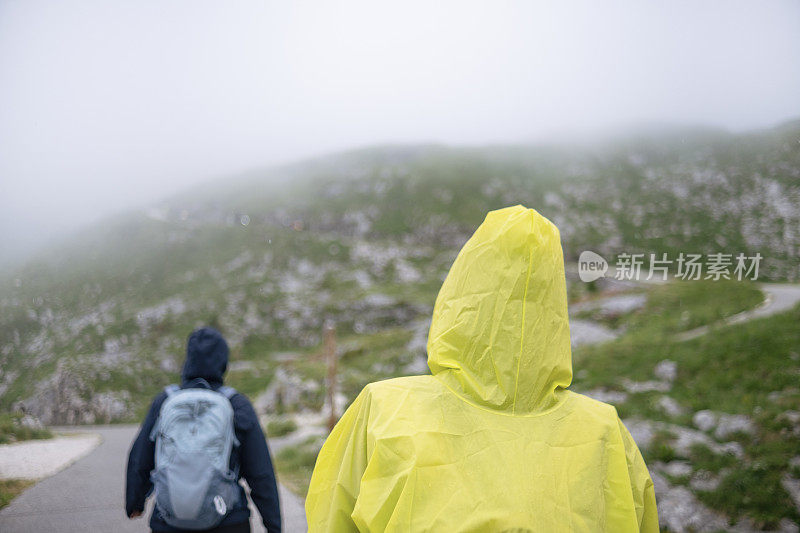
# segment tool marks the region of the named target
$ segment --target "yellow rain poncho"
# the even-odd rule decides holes
[[[435,531],[439,532],[564,531],[659,531],[653,485],[640,452],[613,407],[568,390],[571,380],[571,352],[563,260],[558,229],[534,210],[518,206],[491,212],[458,255],[436,299],[428,343],[428,363],[433,375],[391,379],[366,386],[337,424],[319,454],[305,505],[310,531]]]

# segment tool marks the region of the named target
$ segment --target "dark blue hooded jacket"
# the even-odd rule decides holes
[[[234,410],[235,435],[241,445],[232,451],[231,468],[239,467],[240,476],[246,480],[251,490],[251,497],[256,506],[269,533],[281,532],[281,521],[277,485],[266,441],[255,412],[249,400],[243,394],[237,394],[230,399]],[[228,360],[228,346],[221,334],[212,328],[201,328],[191,333],[187,345],[187,355],[182,372],[182,388],[201,386],[203,379],[215,390],[222,386]],[[143,512],[146,499],[153,487],[149,476],[154,468],[155,444],[149,437],[167,394],[163,391],[154,399],[140,431],[131,448],[127,468],[126,491],[126,512],[128,516],[135,512]],[[238,524],[249,521],[250,514],[244,489],[240,487],[241,495],[239,504],[232,509],[219,525],[224,526]],[[153,531],[175,532],[179,530],[168,525],[155,508],[150,520],[150,526]]]

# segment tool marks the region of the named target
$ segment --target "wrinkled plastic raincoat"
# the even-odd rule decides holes
[[[367,385],[347,410],[323,446],[316,463],[306,503],[310,531],[466,531],[477,532],[524,531],[659,531],[653,485],[637,446],[611,406],[567,390],[571,382],[571,352],[563,260],[558,229],[536,211],[518,206],[491,212],[458,255],[436,299],[428,341],[428,364],[433,375],[392,379]]]

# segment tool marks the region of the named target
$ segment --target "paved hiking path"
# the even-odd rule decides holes
[[[76,427],[68,430],[99,434],[103,441],[94,451],[52,477],[44,479],[18,497],[7,507],[0,511],[0,531],[4,533],[78,532],[105,533],[149,532],[147,517],[134,520],[126,519],[124,511],[124,484],[127,455],[138,428],[134,426],[117,426]],[[305,515],[302,500],[281,486],[280,495],[285,531],[290,533],[306,531]],[[282,447],[296,439],[270,439],[270,450],[273,455]],[[254,533],[265,531],[255,512],[251,521]]]
[[[0,533],[37,532],[99,532],[119,533],[148,531],[146,518],[128,520],[124,515],[124,472],[129,448],[137,430],[136,426],[73,427],[63,431],[99,434],[104,441],[95,450],[54,476],[44,479],[26,491],[0,512]],[[762,305],[729,318],[717,325],[737,323],[787,310],[800,302],[800,285],[778,284],[761,284],[767,298]],[[281,486],[280,491],[284,528],[289,533],[307,531],[302,500]],[[280,449],[300,442],[320,429],[304,427],[290,436],[270,439],[270,449],[273,455]],[[683,333],[681,338],[694,338],[710,331],[709,326]],[[254,511],[252,523],[254,533],[264,531]],[[605,335],[595,336],[587,342],[603,341]]]

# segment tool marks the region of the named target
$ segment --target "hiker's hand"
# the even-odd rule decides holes
[[[141,511],[135,511],[129,515],[129,519],[136,519],[140,517],[141,517],[142,513]]]

